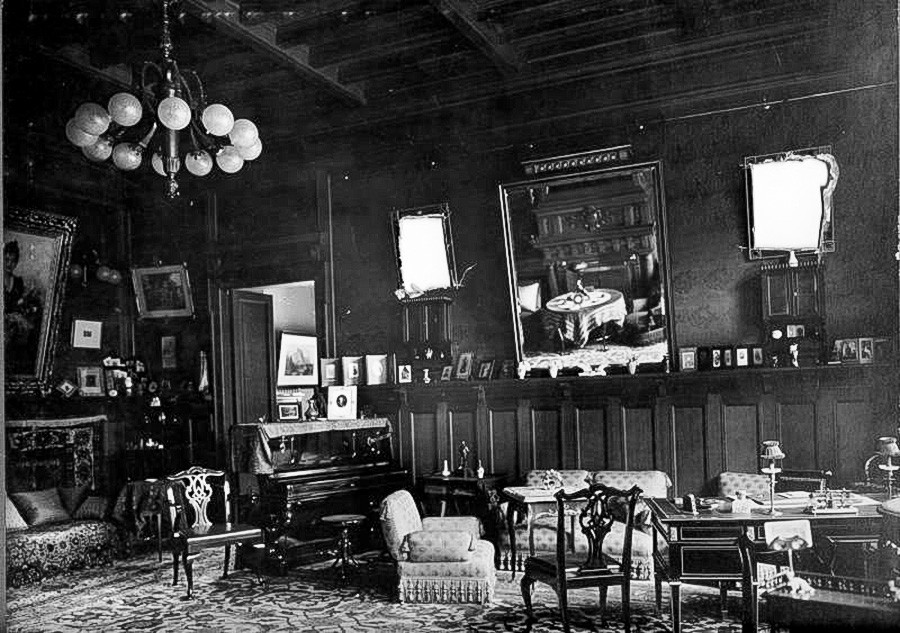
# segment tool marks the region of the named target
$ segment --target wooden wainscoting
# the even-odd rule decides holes
[[[672,476],[676,494],[700,490],[722,470],[757,472],[759,444],[764,439],[780,439],[786,455],[786,469],[833,469],[837,482],[847,483],[861,479],[863,462],[874,450],[877,436],[896,431],[894,372],[889,367],[845,366],[808,369],[766,369],[589,378],[505,380],[360,387],[360,403],[395,421],[400,463],[417,477],[440,470],[445,459],[452,470],[459,464],[458,445],[465,440],[471,448],[471,466],[481,459],[487,472],[506,473],[514,480],[534,468],[633,469],[660,469]]]

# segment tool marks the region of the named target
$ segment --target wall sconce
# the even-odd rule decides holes
[[[99,255],[96,250],[92,250],[90,254],[86,254],[81,257],[81,263],[72,263],[69,268],[69,277],[74,281],[80,281],[83,286],[87,286],[92,271],[96,280],[114,285],[118,285],[122,280],[122,275],[120,271],[101,263]]]

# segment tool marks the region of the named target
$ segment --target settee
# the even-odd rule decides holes
[[[115,558],[126,555],[129,544],[123,524],[114,518],[112,498],[99,492],[103,479],[97,468],[96,449],[101,442],[106,422],[105,415],[75,418],[19,420],[6,420],[6,473],[7,477],[6,520],[7,586],[16,587],[33,583],[68,571],[112,563]]]
[[[600,483],[623,490],[635,485],[642,489],[642,497],[667,497],[672,483],[667,474],[661,471],[651,470],[636,471],[610,470],[593,471],[573,469],[557,471],[565,488],[584,488],[589,483]],[[653,529],[651,523],[651,512],[644,502],[639,500],[635,510],[635,526],[632,545],[632,577],[636,579],[648,579],[653,577]],[[508,530],[502,529],[499,536],[500,567],[506,569],[521,569],[524,559],[529,553],[529,535],[524,513],[514,509],[514,524],[516,547],[516,555],[513,561]],[[532,536],[535,552],[554,552],[556,545],[556,516],[548,514],[539,514],[534,520]],[[604,542],[603,548],[605,553],[617,558],[621,556],[624,537],[624,524],[617,521]],[[534,470],[527,473],[523,486],[541,487],[545,486],[548,470]],[[574,534],[566,534],[570,547],[574,546],[576,552],[587,552],[587,540],[577,525]],[[500,505],[505,518],[508,507],[506,502]],[[664,539],[657,539],[662,552],[665,548]]]

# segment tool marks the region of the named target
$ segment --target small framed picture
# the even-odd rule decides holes
[[[840,351],[840,363],[859,363],[860,359],[859,350],[859,339],[854,338],[852,339],[840,339],[836,341],[836,345]]]
[[[280,340],[277,376],[277,386],[299,386],[306,385],[315,386],[319,383],[318,370],[318,341],[316,336],[301,335],[282,331]]]
[[[713,369],[720,369],[722,365],[722,358],[721,349],[715,347],[712,351],[712,355],[711,364]]]
[[[748,367],[750,363],[749,353],[749,349],[744,346],[740,346],[735,349],[735,363],[737,367]]]
[[[102,321],[93,321],[76,319],[73,320],[72,337],[72,347],[86,349],[101,349]]]
[[[387,354],[364,355],[365,375],[365,383],[368,385],[379,385],[388,383],[388,358]]]
[[[734,367],[734,355],[732,347],[726,347],[722,349],[722,368],[729,369]]]
[[[697,348],[697,354],[696,365],[698,370],[703,371],[708,370],[713,368],[712,355],[712,348],[703,346]]]
[[[515,361],[507,359],[502,361],[500,368],[498,378],[510,379],[516,377],[516,372]]]
[[[139,268],[132,268],[132,278],[139,317],[147,318],[189,317],[193,315],[193,305],[187,267],[183,264]]]
[[[495,361],[493,360],[485,360],[480,362],[479,366],[478,375],[478,380],[489,380],[492,378]]]
[[[474,356],[474,352],[464,352],[459,355],[456,366],[455,378],[461,380],[468,380],[471,375]]]
[[[697,347],[683,347],[679,349],[679,366],[681,371],[695,371],[697,368]]]
[[[78,391],[78,387],[74,383],[67,379],[64,379],[57,384],[55,388],[61,393],[64,397],[69,398]]]
[[[874,362],[879,363],[890,361],[891,356],[891,339],[887,337],[875,337],[873,340],[873,344]]]
[[[751,350],[751,358],[752,366],[756,367],[760,367],[764,365],[764,352],[762,346],[752,346],[750,352]]]
[[[295,421],[300,419],[300,405],[296,402],[286,403],[278,403],[277,406],[278,419],[282,421]]]
[[[448,381],[452,379],[453,373],[453,365],[448,365],[443,367],[440,378],[441,381]]]
[[[78,367],[77,372],[79,393],[83,396],[88,397],[94,397],[103,396],[105,391],[104,387],[103,372],[102,368],[98,366],[96,367],[91,366],[89,367]]]
[[[412,383],[412,369],[411,365],[407,364],[398,365],[398,380],[397,378],[398,383]]]
[[[859,354],[859,362],[863,364],[871,364],[874,360],[874,350],[873,348],[874,342],[873,338],[867,337],[863,338],[859,338],[858,344]]]
[[[331,420],[357,419],[357,388],[354,384],[353,386],[333,386],[328,388],[327,413],[327,418]]]
[[[786,325],[786,332],[787,338],[791,339],[796,338],[805,338],[805,326],[802,324],[796,324],[794,325]]]
[[[337,385],[339,380],[338,359],[334,358],[322,358],[320,361],[321,386],[325,387]]]
[[[161,360],[163,369],[173,369],[177,368],[177,338],[173,335],[161,337]]]
[[[351,357],[341,357],[341,363],[342,381],[344,386],[360,385],[363,375],[363,356],[353,356]]]

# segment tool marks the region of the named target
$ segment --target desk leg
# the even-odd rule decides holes
[[[680,598],[681,580],[677,581],[670,581],[671,604],[672,626],[672,633],[681,633],[681,603]]]
[[[507,504],[506,520],[510,547],[510,565],[511,575],[510,580],[514,579],[515,576],[517,563],[516,558],[517,554],[516,549],[515,520],[515,514],[516,512],[515,505],[511,500]]]
[[[158,561],[162,562],[163,558],[162,553],[162,543],[163,539],[162,532],[162,511],[156,513],[155,517],[156,519],[157,534],[158,556]]]
[[[729,581],[719,581],[720,600],[720,604],[721,616],[723,620],[727,618],[728,612],[727,603],[728,589]]]

